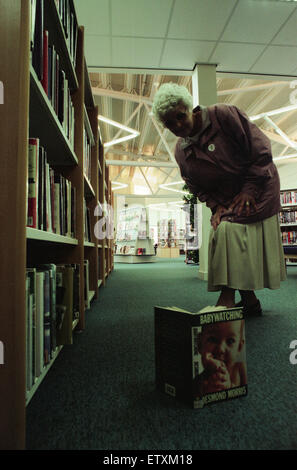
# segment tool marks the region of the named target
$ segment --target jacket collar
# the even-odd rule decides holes
[[[197,143],[199,140],[201,135],[207,127],[211,124],[208,111],[208,108],[205,107],[200,105],[201,106],[194,107],[193,112],[201,111],[202,123],[202,125],[198,132],[194,136],[190,137],[182,138],[181,147],[182,151],[183,150],[190,146],[194,143]]]

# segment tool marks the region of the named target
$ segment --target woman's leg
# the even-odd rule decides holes
[[[251,306],[255,305],[258,301],[258,300],[253,290],[239,290],[244,307],[245,306]]]
[[[221,290],[221,293],[216,305],[217,306],[225,306],[229,308],[231,308],[235,306],[235,290],[225,286],[223,286]]]

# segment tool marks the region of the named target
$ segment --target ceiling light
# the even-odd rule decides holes
[[[118,143],[132,139],[140,135],[140,134],[141,133],[122,124],[117,122],[103,116],[99,115],[98,116],[98,120],[102,121],[113,126],[125,131],[129,133],[127,136],[117,139],[115,139],[109,142],[104,143],[104,147],[109,147]]]
[[[167,191],[179,192],[177,193],[187,194],[187,192],[185,191],[169,188],[168,186],[176,185],[184,183],[185,185],[184,181],[176,181],[178,182],[174,182],[162,184],[159,185],[159,188],[169,190]]]
[[[297,158],[297,153],[289,155],[285,155],[273,158],[273,161],[279,161],[284,159]]]
[[[297,109],[297,104],[293,104],[295,105],[291,105],[273,110],[262,113],[257,115],[251,116],[248,118],[252,121],[254,121],[265,117],[266,116],[270,116],[280,114],[284,112],[288,112]]]
[[[128,187],[128,184],[121,183],[113,181],[111,181],[112,187],[113,185],[112,190],[113,190],[122,189],[120,188]],[[116,185],[118,186],[113,186]]]

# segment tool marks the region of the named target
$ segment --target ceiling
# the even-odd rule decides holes
[[[173,134],[157,125],[150,112],[155,92],[162,83],[172,81],[186,86],[192,91],[192,75],[195,64],[216,64],[217,78],[217,102],[233,104],[245,111],[251,118],[260,114],[267,115],[254,121],[271,139],[273,156],[280,172],[282,189],[296,187],[297,158],[286,158],[297,156],[297,1],[254,0],[74,0],[78,20],[85,28],[85,53],[95,101],[99,109],[99,114],[129,127],[139,132],[137,137],[105,148],[105,153],[110,169],[111,181],[128,184],[126,188],[113,189],[122,194],[145,194],[154,197],[176,195],[171,189],[180,190],[183,184],[160,188],[160,184],[166,184],[181,181],[180,174],[173,157],[176,138]],[[100,122],[102,140],[106,144],[114,139],[129,134],[109,124]],[[287,111],[271,115],[271,111],[288,106],[292,108]]]

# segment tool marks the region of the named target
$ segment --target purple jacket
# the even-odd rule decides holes
[[[256,125],[252,123],[244,113],[234,106],[218,104],[207,108],[202,108],[203,125],[202,130],[193,138],[194,142],[182,138],[178,140],[175,151],[175,157],[180,169],[182,177],[191,191],[201,202],[205,202],[214,215],[218,204],[228,208],[234,198],[238,193],[243,192],[250,194],[256,199],[257,211],[252,211],[248,217],[243,213],[239,216],[230,211],[223,215],[222,220],[227,220],[238,223],[253,223],[270,217],[278,213],[280,209],[280,183],[277,169],[272,160],[270,141]]]

